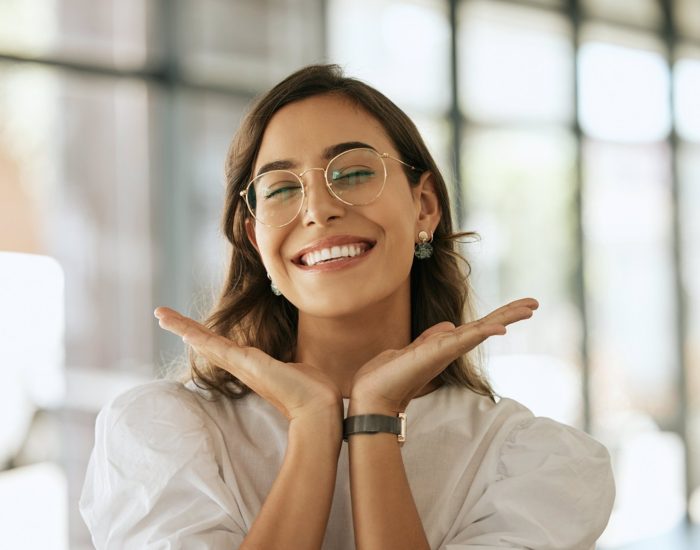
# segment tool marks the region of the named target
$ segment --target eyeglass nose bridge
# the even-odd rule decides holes
[[[304,195],[308,195],[308,190],[303,178],[308,173],[312,171],[322,171],[325,185],[328,191],[330,191],[330,186],[328,182],[327,169],[319,167],[311,167],[298,174],[296,174],[302,183],[302,187]],[[334,195],[332,192],[331,190],[331,194]]]
[[[296,175],[302,180],[304,175],[311,171],[320,171],[324,173],[324,178],[326,173],[326,169],[319,167],[311,167]]]
[[[328,180],[327,168],[315,167],[311,167],[298,174],[296,174],[301,181],[302,185],[303,194],[306,195],[306,199],[308,202],[308,191],[307,186],[303,179],[305,175],[309,172],[314,171],[319,171],[323,173],[324,182],[326,189],[330,194],[331,196],[336,198],[340,200],[345,203],[346,202],[341,199],[334,193],[330,184]]]
[[[353,206],[353,203],[349,202],[341,197],[334,191],[333,187],[328,178],[328,168],[314,167],[316,168],[309,168],[298,174],[296,174],[299,178],[302,184],[302,189],[303,195],[302,202],[302,206],[300,206],[300,212],[303,208],[303,202],[309,200],[306,185],[303,180],[304,175],[311,171],[321,171],[324,176],[324,181],[326,189],[330,196],[347,206]],[[385,180],[386,178],[386,167],[385,169]]]

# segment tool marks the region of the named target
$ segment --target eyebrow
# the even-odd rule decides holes
[[[370,145],[363,142],[355,141],[348,142],[343,142],[328,147],[323,150],[322,158],[327,161],[348,150],[358,148],[367,148],[376,151],[376,149]],[[292,168],[296,168],[298,165],[296,161],[289,159],[283,159],[270,162],[265,164],[260,167],[255,176],[256,177],[263,173],[275,170],[288,170]]]

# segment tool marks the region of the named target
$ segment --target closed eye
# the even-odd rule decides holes
[[[299,193],[301,188],[295,184],[293,185],[279,187],[272,189],[266,189],[263,195],[264,200],[288,198],[290,195]]]
[[[352,169],[353,168],[345,170],[337,170],[332,173],[332,183],[339,182],[349,184],[353,184],[362,183],[373,177],[376,173],[372,170],[367,168],[362,168]]]

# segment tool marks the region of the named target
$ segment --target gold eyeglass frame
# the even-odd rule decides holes
[[[370,204],[377,200],[383,192],[387,180],[388,170],[384,159],[392,159],[417,172],[417,168],[401,160],[386,153],[380,153],[373,149],[364,147],[359,147],[346,150],[331,158],[325,168],[317,167],[308,168],[302,172],[298,174],[289,170],[272,170],[258,175],[249,182],[239,194],[245,202],[249,212],[256,221],[268,227],[277,228],[282,228],[294,221],[302,210],[306,196],[306,187],[303,180],[303,176],[310,171],[322,171],[327,188],[332,197],[349,206],[365,206]],[[347,201],[338,196],[334,191],[328,177],[328,170],[332,163],[338,158],[353,151],[368,151],[376,155],[382,163],[384,174],[383,182],[376,196],[366,203],[358,204],[354,204]],[[289,221],[281,225],[272,225],[259,220],[256,216],[248,201],[248,192],[251,185],[257,180],[265,175],[274,172],[281,172],[290,174],[296,178],[301,185],[302,193],[302,197],[297,211]]]

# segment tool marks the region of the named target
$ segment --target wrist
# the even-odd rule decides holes
[[[392,416],[379,414],[372,414],[349,416],[344,420],[344,426],[343,437],[346,441],[350,438],[354,439],[358,436],[368,434],[375,436],[378,434],[386,434],[396,438],[400,446],[405,442],[406,438],[407,419],[405,413],[400,413],[396,416]]]
[[[399,407],[377,400],[351,396],[347,416],[352,416],[370,414],[377,414],[391,416],[395,416],[400,412]]]
[[[338,410],[320,411],[316,414],[297,417],[290,420],[288,432],[290,441],[293,439],[315,444],[322,444],[326,442],[334,444],[342,442],[343,418],[342,404]]]

